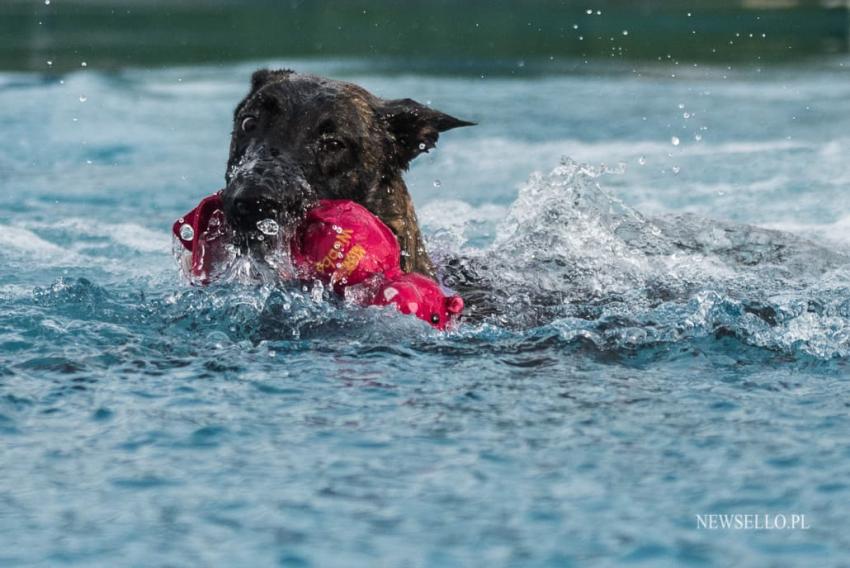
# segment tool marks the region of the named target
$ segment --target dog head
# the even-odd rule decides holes
[[[229,222],[241,233],[253,233],[261,220],[270,219],[286,224],[299,217],[318,199],[348,199],[361,203],[372,202],[382,189],[397,179],[415,157],[435,146],[440,132],[471,124],[435,110],[410,99],[384,100],[353,84],[285,70],[261,70],[253,73],[250,92],[236,108],[226,179],[227,184],[222,194],[225,212]]]

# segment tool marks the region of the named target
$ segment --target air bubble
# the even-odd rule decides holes
[[[256,225],[258,230],[262,233],[266,235],[273,236],[279,233],[279,226],[277,222],[272,219],[269,218],[258,221]]]
[[[680,142],[680,139],[676,136],[672,136],[671,139],[671,144],[674,146],[679,146]]]
[[[437,179],[436,178],[433,182],[433,185],[435,188],[439,188],[443,185],[442,184],[441,180]]]
[[[638,159],[638,163],[642,166],[646,164],[646,159],[644,156],[640,156]]]
[[[180,238],[184,241],[191,242],[194,238],[194,229],[188,224],[183,224],[180,228],[179,232]]]
[[[79,100],[81,103],[85,103],[88,100],[87,97],[88,96],[82,95],[79,96]]]

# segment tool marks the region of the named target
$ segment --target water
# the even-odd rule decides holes
[[[100,72],[84,67],[62,75],[0,73],[0,427],[0,565],[558,566],[627,563],[653,565],[840,565],[850,552],[848,419],[850,338],[850,207],[846,156],[850,153],[847,59],[784,67],[594,66],[592,73],[578,60],[568,74],[522,78],[380,73],[362,61],[287,61],[275,63],[355,81],[385,97],[411,96],[481,125],[445,134],[435,151],[416,161],[407,178],[434,256],[444,265],[462,258],[455,280],[490,282],[501,310],[452,334],[438,334],[419,321],[374,309],[348,309],[290,288],[237,283],[194,289],[181,280],[171,250],[170,223],[223,183],[231,113],[255,64]],[[709,513],[805,514],[809,531],[698,531],[696,515]]]

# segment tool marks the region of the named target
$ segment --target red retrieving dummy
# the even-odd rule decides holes
[[[297,231],[291,247],[293,261],[302,278],[317,278],[331,284],[340,294],[346,287],[361,284],[371,279],[375,279],[374,291],[364,303],[368,305],[394,305],[403,313],[416,316],[442,331],[458,320],[463,308],[463,300],[458,296],[447,297],[436,282],[422,275],[403,273],[400,269],[400,251],[396,237],[386,225],[364,207],[348,200],[324,200],[309,212]]]
[[[290,242],[292,260],[300,277],[305,280],[318,279],[331,285],[337,293],[342,294],[347,287],[364,284],[369,293],[361,300],[364,305],[394,305],[402,313],[416,316],[442,331],[457,321],[463,309],[463,300],[458,296],[446,296],[436,282],[422,275],[403,273],[400,269],[400,251],[396,237],[388,227],[364,207],[348,200],[322,200],[317,207],[309,211]],[[192,251],[192,275],[205,281],[217,257],[203,237],[210,233],[206,224],[212,219],[216,225],[221,215],[221,203],[217,195],[206,198],[195,209],[174,225],[174,232],[185,248]],[[184,229],[189,224],[191,231]]]

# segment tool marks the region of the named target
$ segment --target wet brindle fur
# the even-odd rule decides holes
[[[242,236],[255,234],[257,221],[268,218],[290,224],[318,199],[349,199],[363,205],[386,223],[397,235],[402,252],[402,270],[434,276],[434,267],[424,247],[412,200],[402,177],[412,160],[435,146],[441,132],[473,124],[450,116],[410,99],[384,100],[353,84],[285,70],[259,70],[253,74],[249,93],[236,108],[226,179],[228,184],[222,194],[227,218]]]

